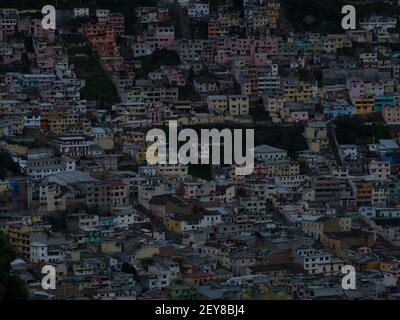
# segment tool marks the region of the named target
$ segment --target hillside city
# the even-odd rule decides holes
[[[167,299],[280,300],[357,299],[394,300],[400,298],[400,1],[337,1],[354,5],[357,11],[357,29],[341,29],[341,6],[334,7],[323,0],[303,0],[303,6],[293,0],[198,0],[120,1],[90,1],[87,8],[84,1],[56,1],[56,29],[43,29],[42,1],[14,1],[0,10],[0,254],[13,250],[4,270],[21,286],[25,298],[36,300],[154,300]],[[170,121],[177,121],[179,128],[255,129],[254,170],[250,175],[236,175],[236,164],[149,164],[145,154],[151,144],[145,137],[150,128],[167,129]],[[47,291],[42,285],[42,267],[48,265],[56,268],[56,287]],[[348,289],[342,283],[344,266],[354,267],[356,287]]]

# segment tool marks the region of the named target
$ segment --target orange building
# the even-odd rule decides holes
[[[362,204],[371,203],[373,195],[373,183],[369,181],[357,181],[355,184],[357,190],[356,195],[356,199],[357,203]]]
[[[95,24],[85,24],[83,30],[84,28],[84,34],[90,43],[95,54],[100,57],[111,57],[120,56],[116,44],[116,33],[113,27],[105,23],[97,23]]]
[[[205,282],[212,280],[214,278],[213,275],[210,274],[205,272],[195,272],[193,273],[188,275],[184,277],[184,282],[195,285],[200,285]]]

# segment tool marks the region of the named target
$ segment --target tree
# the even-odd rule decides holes
[[[11,247],[6,240],[2,232],[0,232],[0,300],[24,300],[28,299],[28,291],[26,286],[24,282],[16,275],[12,273],[11,267],[11,263],[16,257],[16,253]]]
[[[132,274],[135,279],[137,276],[137,272],[135,268],[131,265],[126,262],[124,262],[122,266],[121,271],[125,273]]]
[[[14,175],[20,175],[20,170],[18,164],[14,162],[10,155],[6,152],[0,152],[0,179],[3,179],[9,175],[9,173],[13,174]]]

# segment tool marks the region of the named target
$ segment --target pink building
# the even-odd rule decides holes
[[[204,77],[200,77],[195,79],[193,84],[196,91],[200,93],[215,92],[218,90],[218,84],[215,79],[205,76]]]
[[[277,40],[272,38],[264,38],[266,39],[255,40],[252,44],[251,51],[252,55],[255,55],[256,51],[258,53],[263,52],[267,54],[267,56],[270,60],[276,58],[278,53],[278,47]]]
[[[357,98],[363,95],[364,85],[364,83],[362,79],[357,77],[351,77],[346,80],[346,85],[349,92],[351,98]]]
[[[162,66],[161,69],[162,73],[168,80],[170,85],[175,86],[185,86],[186,84],[186,80],[182,73],[180,73],[178,69],[176,67],[166,66]]]
[[[229,41],[228,42],[228,48],[232,50],[232,51],[236,51],[237,54],[244,55],[250,55],[250,48],[252,45],[254,41],[254,39],[253,39],[249,37],[245,38],[240,38],[232,39]]]
[[[167,8],[157,8],[157,16],[158,22],[163,22],[169,20],[170,16],[169,15],[169,9]]]
[[[254,56],[254,62],[256,67],[258,67],[266,64],[269,59],[267,53],[263,52],[256,52]]]
[[[54,58],[50,57],[44,57],[42,58],[38,58],[37,61],[37,65],[41,72],[42,73],[53,73],[55,70],[55,63]]]
[[[151,106],[147,111],[148,114],[147,114],[151,119],[152,124],[158,123],[160,122],[162,118],[162,114],[160,108],[156,106]]]
[[[224,64],[228,63],[229,59],[229,53],[227,49],[219,49],[216,51],[215,58],[215,62],[219,64]]]
[[[383,107],[382,112],[383,119],[384,119],[386,123],[391,124],[400,124],[400,107]]]
[[[160,49],[174,50],[176,49],[175,34],[173,25],[169,27],[157,27],[155,33],[154,38],[156,49],[162,50]]]

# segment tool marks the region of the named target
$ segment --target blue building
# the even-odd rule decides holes
[[[383,107],[392,107],[394,104],[394,97],[392,96],[375,96],[374,108],[374,112],[381,112]]]
[[[343,100],[337,100],[337,101],[325,103],[323,105],[323,112],[327,117],[329,119],[334,119],[340,116],[350,116],[354,114],[355,114],[355,107]]]

